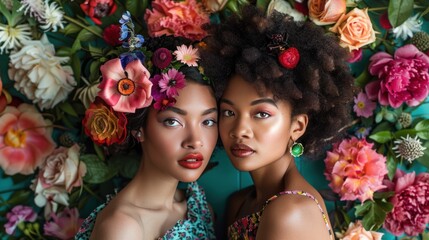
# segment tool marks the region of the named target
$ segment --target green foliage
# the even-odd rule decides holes
[[[389,1],[388,12],[388,16],[389,20],[393,27],[397,27],[403,23],[412,15],[413,9],[414,0],[391,0]]]
[[[393,205],[383,199],[376,199],[373,201],[369,201],[371,200],[366,201],[361,205],[354,206],[356,210],[355,215],[361,217],[362,217],[362,224],[366,230],[377,230],[382,226],[387,213],[391,211],[393,207]]]
[[[86,164],[87,172],[84,178],[84,181],[91,184],[99,184],[104,182],[110,179],[115,175],[117,174],[117,169],[109,167],[105,162],[101,161],[100,160],[97,156],[97,155],[92,154],[88,154],[86,155],[82,155],[80,158],[81,162],[82,161]]]

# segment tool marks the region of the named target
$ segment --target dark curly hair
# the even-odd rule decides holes
[[[351,121],[351,102],[354,94],[353,79],[347,62],[348,52],[339,45],[336,37],[325,33],[324,29],[311,22],[294,22],[290,16],[276,12],[269,17],[253,5],[248,5],[241,10],[240,15],[233,15],[222,23],[205,26],[210,35],[204,40],[206,44],[201,46],[201,65],[204,69],[205,74],[214,82],[217,97],[221,96],[229,80],[233,75],[238,74],[248,82],[255,85],[256,89],[264,89],[272,92],[276,100],[285,100],[291,103],[294,114],[306,113],[309,117],[309,122],[306,133],[299,140],[306,148],[306,152],[313,156],[317,156],[324,146],[340,138]],[[294,47],[298,50],[300,57],[298,65],[291,70],[281,66],[277,57],[279,52],[271,49],[283,41],[289,47]]]

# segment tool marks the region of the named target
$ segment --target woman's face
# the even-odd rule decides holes
[[[218,127],[217,123],[218,113],[216,101],[210,88],[187,80],[186,86],[179,91],[179,96],[175,98],[177,102],[171,107],[163,111],[159,111],[152,108],[149,110],[146,127],[143,132],[142,145],[144,157],[144,165],[154,171],[158,170],[162,174],[173,177],[180,181],[189,182],[197,180],[200,176],[208,163],[217,141],[218,133]]]
[[[289,103],[285,101],[275,101],[271,92],[267,91],[262,95],[256,91],[255,86],[248,83],[239,76],[235,76],[230,81],[220,101],[220,113],[219,122],[220,136],[226,151],[233,165],[238,169],[242,171],[252,171],[268,165],[286,156],[290,156],[288,148],[291,142],[291,137],[297,139],[300,135],[303,126],[300,122],[301,115],[296,119],[291,117],[291,107]]]

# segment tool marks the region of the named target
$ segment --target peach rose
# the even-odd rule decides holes
[[[346,12],[346,0],[308,0],[309,17],[314,23],[318,25],[326,25],[335,23],[340,17],[340,16]]]
[[[372,43],[376,40],[375,36],[375,32],[373,29],[372,24],[367,12],[368,8],[362,9],[355,8],[346,14],[343,14],[334,26],[329,29],[331,31],[340,35],[340,45],[343,47],[347,47],[350,51],[358,49],[364,46]]]
[[[220,11],[223,9],[228,1],[229,0],[202,0],[202,3],[205,9],[210,13],[212,13]]]
[[[336,233],[336,236],[341,240],[381,240],[383,235],[383,233],[381,233],[373,231],[368,231],[363,228],[361,221],[357,221],[356,223],[351,222],[346,232],[342,234],[340,233]]]

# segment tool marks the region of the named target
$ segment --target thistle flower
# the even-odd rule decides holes
[[[413,35],[414,36],[410,39],[410,43],[416,46],[420,51],[424,52],[428,50],[429,48],[429,34],[425,32],[418,32]]]
[[[413,34],[420,31],[423,23],[419,18],[420,18],[419,14],[417,14],[412,17],[408,18],[404,23],[399,26],[395,27],[392,31],[395,38],[402,38],[400,39],[405,40],[409,37],[413,37]]]
[[[396,127],[398,129],[406,128],[410,126],[412,121],[412,117],[411,114],[404,112],[402,112],[399,116],[397,120]]]
[[[411,163],[416,159],[424,155],[424,151],[427,147],[423,147],[421,142],[420,141],[417,136],[413,138],[408,135],[405,139],[403,136],[402,138],[393,142],[396,144],[392,149],[393,150],[398,154],[396,157],[401,157],[405,159],[410,163]]]
[[[42,22],[44,23],[41,27],[44,31],[48,31],[50,28],[54,32],[58,31],[58,27],[62,29],[64,28],[64,23],[63,19],[64,13],[60,8],[55,2],[50,3],[46,0],[45,3],[45,7],[44,18]]]

